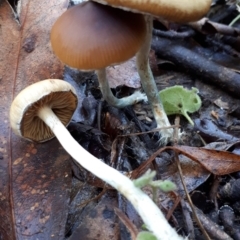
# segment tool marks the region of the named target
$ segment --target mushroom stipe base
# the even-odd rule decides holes
[[[147,102],[148,99],[147,98],[146,94],[141,92],[142,91],[136,91],[132,94],[130,96],[124,97],[119,99],[114,96],[110,88],[107,78],[106,73],[106,69],[104,68],[105,69],[97,70],[96,73],[98,77],[99,85],[104,99],[113,106],[120,108],[135,104],[141,101]]]

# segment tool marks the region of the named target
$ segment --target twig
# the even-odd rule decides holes
[[[207,34],[214,34],[219,33],[225,35],[234,36],[236,37],[240,35],[240,29],[234,27],[219,23],[211,21],[207,18],[202,18],[202,19],[196,22],[189,23],[188,25],[201,32]]]
[[[186,30],[188,31],[181,32],[173,31],[175,30],[164,31],[157,29],[153,29],[153,34],[156,36],[163,37],[171,39],[183,39],[191,37],[195,35],[195,32],[191,29]]]
[[[122,137],[133,136],[141,135],[155,132],[159,132],[159,130],[171,128],[177,128],[175,127],[179,128],[181,126],[179,125],[172,125],[168,127],[166,127],[156,128],[150,131],[147,131],[138,133],[134,133],[122,135],[118,135],[118,137]]]
[[[90,203],[91,202],[99,199],[107,192],[107,188],[104,187],[102,190],[97,196],[90,199],[86,201],[85,201],[82,203],[76,206],[79,207],[77,208],[83,207]]]
[[[194,207],[196,213],[199,219],[208,233],[210,234],[213,239],[224,240],[233,240],[230,236],[223,231],[218,225],[207,217],[205,216],[207,215],[203,214],[201,210],[200,210],[196,207]],[[189,204],[187,202],[188,207],[190,208]]]
[[[183,178],[183,175],[181,166],[180,161],[178,155],[179,154],[175,151],[174,153],[176,162],[177,162],[178,169],[180,178],[186,195],[189,203],[192,210],[193,215],[197,223],[203,234],[207,240],[211,240],[204,228],[202,224],[198,218],[196,213],[190,196],[187,189],[185,182]],[[174,130],[174,139],[176,139],[175,146],[178,140],[178,128],[177,128],[175,129]],[[180,118],[178,115],[175,120],[175,124],[179,126]],[[192,236],[194,233],[195,232],[192,232]]]
[[[167,39],[163,38],[159,39],[154,38],[152,42],[152,47],[155,51],[158,56],[167,60],[171,61],[177,65],[178,67],[191,73],[195,76],[199,76],[204,81],[209,84],[209,83],[214,84],[225,91],[229,93],[239,99],[240,85],[240,75],[229,69],[225,67],[221,66],[194,52],[193,52],[182,45],[182,41],[171,41]]]

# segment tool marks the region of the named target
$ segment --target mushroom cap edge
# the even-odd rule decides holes
[[[22,130],[22,123],[23,117],[31,106],[38,101],[52,93],[63,92],[71,92],[75,96],[75,109],[77,106],[78,101],[76,91],[69,83],[59,79],[47,79],[32,84],[23,89],[15,98],[11,104],[9,116],[11,128],[12,128],[14,133],[19,136],[28,139],[26,140],[34,141],[34,139],[24,136]],[[51,137],[37,141],[38,142],[43,142],[49,140],[55,136],[53,134]],[[71,116],[67,117],[70,119],[63,125],[68,125],[75,110],[74,110]]]

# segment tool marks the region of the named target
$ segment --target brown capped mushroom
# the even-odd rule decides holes
[[[184,22],[195,21],[199,19],[205,15],[208,11],[210,7],[212,1],[210,0],[164,0],[129,0],[125,1],[119,0],[92,0],[103,4],[107,4],[113,7],[120,8],[128,11],[139,12],[145,14],[146,25],[147,31],[147,35],[144,43],[140,49],[137,54],[137,66],[143,88],[148,98],[149,103],[151,104],[154,116],[157,123],[158,128],[171,126],[162,105],[162,103],[159,97],[158,90],[151,71],[148,60],[148,54],[149,54],[152,36],[152,25],[153,23],[152,16],[160,17],[170,21],[177,22]],[[161,132],[162,142],[165,143],[172,137],[172,129],[162,129]]]
[[[54,52],[62,62],[71,67],[83,70],[96,70],[98,77],[100,86],[104,99],[114,106],[121,107],[135,103],[142,100],[146,100],[146,96],[138,91],[128,97],[117,99],[112,93],[107,80],[105,68],[108,66],[126,61],[136,54],[145,40],[146,30],[144,18],[141,14],[137,14],[116,9],[93,2],[89,1],[72,7],[60,16],[53,26],[51,32],[51,43]]]
[[[89,153],[74,140],[64,125],[68,124],[77,105],[77,99],[74,88],[68,83],[61,80],[51,79],[35,83],[21,91],[14,100],[10,109],[10,123],[13,130],[16,134],[27,139],[40,142],[45,141],[51,138],[55,135],[61,144],[68,153],[83,167],[116,189],[130,201],[144,221],[150,231],[152,231],[158,239],[175,240],[181,240],[182,238],[178,236],[176,232],[168,223],[161,211],[145,193],[135,186],[133,182],[121,173],[107,165]]]
[[[209,10],[212,0],[170,0],[172,1],[166,0],[129,0],[125,1],[121,0],[93,0],[93,1],[109,5],[113,7],[120,8],[124,10],[129,11],[141,13],[163,18],[169,21],[181,23],[191,22],[192,21],[196,21],[203,17]]]

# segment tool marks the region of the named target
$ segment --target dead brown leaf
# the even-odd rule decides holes
[[[127,86],[133,88],[139,88],[141,87],[140,78],[137,71],[136,63],[136,59],[135,57],[121,64],[109,67],[106,69],[107,77],[109,81],[109,84],[111,88],[115,88],[122,85]]]
[[[173,150],[199,164],[207,170],[212,173],[216,175],[224,175],[239,171],[240,169],[240,155],[239,155],[226,151],[217,150],[198,147],[180,146],[176,146],[172,147],[166,147],[162,148],[157,151],[145,162],[136,169],[132,171],[130,175],[133,180],[142,174],[147,170],[154,159],[161,153],[166,150]]]
[[[127,215],[122,212],[119,208],[115,208],[114,210],[116,214],[121,221],[127,229],[131,236],[131,239],[136,239],[139,231],[138,230],[136,226],[134,224],[127,216]]]
[[[117,65],[111,66],[106,68],[106,72],[110,87],[115,88],[122,85],[127,86],[133,88],[140,88],[141,86],[140,78],[137,70],[136,61],[136,57],[134,57],[123,63]],[[150,66],[152,70],[154,75],[159,75],[159,71],[156,58],[155,53],[152,49],[149,54],[149,58]]]
[[[224,102],[221,98],[219,98],[215,100],[214,103],[215,105],[222,109],[229,110],[229,106],[228,102]]]
[[[200,164],[204,167],[210,172],[216,175],[224,175],[232,173],[240,170],[240,156],[226,151],[222,151],[211,149],[202,148],[185,146],[177,146],[173,147],[168,147],[166,148],[171,149],[180,153],[186,156],[192,160]]]
[[[180,150],[178,148],[170,147],[164,147],[155,152],[151,157],[137,168],[130,173],[130,178],[135,179],[142,175],[151,165],[152,161],[156,159],[156,164],[157,170],[162,180],[169,180],[173,182],[178,186],[182,185],[177,165],[177,162],[172,159],[171,156],[172,155],[166,156],[159,155],[168,149],[176,151]],[[184,179],[188,192],[192,191],[205,182],[208,178],[210,174],[208,170],[207,171],[205,167],[189,158],[189,156],[185,156],[183,153],[178,156],[180,161]],[[169,196],[162,192],[158,192],[161,199],[161,203],[167,208],[169,201]],[[183,190],[182,191],[178,190],[184,195],[185,194]]]
[[[64,230],[67,214],[67,209],[69,198],[69,189],[71,185],[71,175],[70,158],[60,146],[56,139],[44,144],[38,144],[30,143],[15,136],[11,131],[8,118],[10,105],[13,99],[20,90],[32,83],[48,78],[61,78],[62,74],[63,66],[52,53],[49,39],[49,35],[51,27],[56,18],[68,7],[68,0],[37,0],[33,1],[27,0],[20,1],[19,23],[15,17],[13,11],[7,1],[2,1],[0,5],[0,116],[1,120],[0,131],[0,239],[9,240],[20,239],[62,239],[64,236]]]
[[[226,151],[211,149],[194,147],[184,146],[175,146],[173,147],[165,147],[160,149],[153,154],[150,158],[129,174],[132,179],[135,179],[143,174],[151,165],[154,159],[159,158],[157,161],[158,170],[161,175],[161,180],[169,180],[174,182],[178,186],[182,185],[181,184],[176,162],[171,159],[165,162],[165,160],[161,161],[158,155],[167,150],[172,150],[178,152],[184,179],[188,192],[192,191],[197,187],[201,185],[208,178],[210,173],[217,175],[224,175],[239,171],[240,169],[240,155],[239,155]],[[159,191],[158,196],[159,200],[164,207],[169,207],[170,201],[174,201],[174,197],[168,194],[168,195]],[[207,147],[215,147],[218,149],[228,149],[234,151],[239,152],[239,142],[233,144],[228,144],[224,147],[222,144],[217,144]],[[145,187],[144,190],[149,196],[151,193],[151,189]],[[185,195],[184,191],[180,188],[178,191],[181,195]]]
[[[100,199],[98,203],[93,202],[84,208],[81,214],[81,222],[77,228],[73,233],[69,239],[70,240],[77,240],[82,239],[86,240],[99,239],[110,239],[115,240],[119,239],[119,233],[120,231],[117,217],[114,211],[118,204],[117,202],[117,198],[115,193],[108,192]]]
[[[235,154],[228,151],[224,151],[206,148],[183,146],[176,146],[172,147],[165,147],[160,149],[153,154],[147,161],[142,164],[136,169],[130,173],[130,178],[135,179],[140,176],[148,169],[155,158],[161,153],[167,150],[172,150],[178,152],[183,171],[186,184],[189,191],[193,190],[202,183],[208,178],[208,172],[212,173],[216,175],[224,175],[239,171],[240,169],[240,155]],[[163,164],[159,166],[161,174],[162,179],[167,179],[171,180],[177,184],[180,183],[177,167],[175,162],[166,165]],[[237,149],[238,144],[235,144]]]

